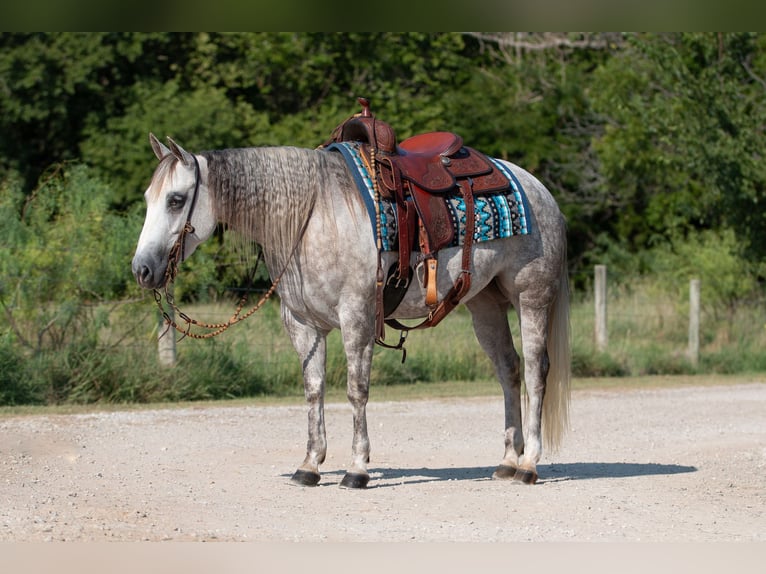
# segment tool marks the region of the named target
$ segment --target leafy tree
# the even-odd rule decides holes
[[[731,228],[753,257],[762,261],[766,252],[765,179],[762,157],[766,71],[766,43],[762,34],[627,34],[287,33],[98,33],[0,34],[0,181],[19,173],[22,196],[32,192],[40,175],[61,160],[81,160],[97,170],[109,208],[128,213],[138,203],[156,162],[146,142],[148,131],[171,136],[193,150],[250,145],[296,145],[312,147],[323,141],[334,126],[357,110],[356,95],[371,97],[375,113],[394,126],[401,138],[423,131],[443,129],[458,131],[468,144],[520,164],[539,177],[554,192],[569,220],[570,259],[576,270],[605,237],[637,252],[667,238],[682,238],[693,230]],[[214,247],[209,255],[216,260],[229,258]]]
[[[453,113],[448,116],[456,120],[456,128],[470,144],[491,154],[517,163],[539,178],[553,193],[567,217],[570,259],[575,269],[580,266],[583,253],[592,247],[603,223],[601,177],[598,160],[592,148],[592,140],[602,131],[602,121],[592,110],[588,92],[593,70],[607,61],[622,44],[621,35],[603,34],[537,34],[504,33],[477,35],[487,56],[485,60],[473,60],[478,72],[473,75],[471,85],[452,98]]]
[[[148,131],[172,134],[193,150],[263,144],[314,146],[322,142],[337,123],[357,110],[356,95],[371,96],[375,110],[393,124],[404,136],[440,125],[444,109],[439,103],[444,95],[468,82],[471,76],[470,59],[475,50],[460,34],[390,33],[50,33],[46,34],[0,34],[0,105],[5,112],[0,119],[0,170],[21,172],[27,194],[50,163],[79,158],[98,168],[106,182],[117,191],[112,201],[121,208],[140,199],[140,192],[151,171],[151,154],[145,144]]]
[[[626,48],[599,68],[590,94],[595,109],[605,120],[604,134],[595,141],[603,178],[604,213],[609,215],[611,233],[627,238],[637,250],[648,246],[658,239],[682,236],[696,229],[733,229],[755,259],[766,260],[766,173],[762,159],[766,113],[763,51],[764,37],[752,34],[703,34],[637,35],[630,37]]]
[[[130,90],[131,103],[124,114],[107,119],[103,128],[95,120],[85,128],[82,149],[83,156],[90,165],[97,168],[108,185],[115,190],[111,200],[118,205],[127,206],[140,199],[148,184],[157,162],[149,144],[148,133],[152,132],[162,139],[169,135],[191,151],[246,145],[253,133],[266,130],[267,119],[245,104],[232,104],[220,88],[202,87],[185,92],[174,79],[163,84],[138,82]]]
[[[1,33],[0,38],[0,106],[0,171],[14,170],[21,174],[26,194],[33,189],[39,177],[51,165],[61,161],[79,159],[83,130],[97,118],[103,119],[124,113],[123,93],[138,79],[168,78],[187,52],[183,47],[187,37],[183,35],[123,33]]]

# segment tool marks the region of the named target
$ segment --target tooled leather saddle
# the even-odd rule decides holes
[[[474,217],[474,195],[502,192],[509,189],[510,182],[483,153],[464,145],[461,137],[455,133],[440,131],[416,135],[397,143],[395,133],[391,126],[372,115],[368,99],[358,98],[362,111],[339,125],[321,148],[340,142],[357,142],[381,197],[394,201],[398,223],[398,262],[385,275],[382,270],[379,245],[377,289],[377,337],[379,344],[385,337],[384,323],[403,331],[434,326],[459,304],[471,286],[471,257],[475,224]],[[439,250],[453,243],[455,230],[445,201],[456,195],[461,196],[465,203],[467,217],[462,252],[461,272],[449,292],[439,302],[436,288],[437,254]],[[410,264],[411,253],[419,248],[425,267],[426,304],[431,308],[430,316],[417,326],[410,327],[388,318],[402,300],[414,274]]]

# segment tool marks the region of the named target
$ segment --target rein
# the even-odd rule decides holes
[[[176,242],[169,252],[164,284],[162,290],[154,289],[154,298],[167,326],[160,338],[166,335],[171,327],[183,335],[180,340],[188,336],[194,339],[208,339],[219,335],[235,324],[247,319],[262,307],[271,297],[280,283],[302,240],[314,209],[314,198],[294,245],[283,268],[265,294],[261,296],[257,303],[243,314],[242,311],[248,298],[247,290],[240,299],[234,314],[225,323],[208,323],[191,318],[176,305],[173,295],[168,292],[168,286],[172,284],[177,275],[178,265],[184,258],[185,240],[187,234],[195,231],[191,221],[197,198],[200,182],[200,172],[199,163],[195,155],[192,155],[195,163],[195,185],[191,204],[185,224]],[[163,293],[167,303],[185,323],[185,327],[179,326],[170,316],[162,304]],[[263,252],[261,248],[251,276],[254,277],[258,265],[262,258]],[[192,326],[210,330],[206,333],[195,333],[191,331]]]

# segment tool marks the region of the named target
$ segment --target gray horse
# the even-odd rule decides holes
[[[353,411],[352,459],[340,486],[360,489],[367,486],[370,447],[366,416],[375,333],[377,250],[368,214],[347,164],[339,153],[288,147],[248,148],[189,153],[169,138],[167,147],[150,134],[150,142],[159,162],[145,196],[148,209],[131,268],[141,287],[158,288],[167,283],[169,259],[180,238],[182,261],[222,223],[260,245],[272,280],[278,275],[282,321],[301,360],[308,411],[308,440],[306,457],[291,480],[305,486],[317,485],[327,450],[324,415],[326,335],[339,327],[347,360],[347,395]],[[505,451],[493,478],[535,483],[544,436],[546,448],[557,449],[568,423],[570,368],[568,291],[565,222],[557,204],[545,187],[527,171],[503,161],[526,192],[530,233],[473,244],[471,288],[462,301],[470,311],[476,337],[493,364],[505,398]],[[439,252],[437,283],[439,298],[444,297],[461,271],[461,247],[450,247]],[[392,317],[400,320],[427,317],[424,287],[415,279]],[[525,426],[522,422],[521,365],[509,328],[508,312],[511,305],[516,309],[520,324],[526,393]],[[386,269],[398,259],[395,252],[383,252],[383,265]]]

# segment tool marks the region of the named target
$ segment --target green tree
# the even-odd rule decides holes
[[[164,81],[174,76],[179,68],[185,67],[186,46],[190,36],[159,33],[1,33],[0,38],[0,136],[0,173],[13,170],[21,174],[25,192],[29,193],[35,186],[39,177],[51,164],[81,158],[81,145],[86,127],[126,112],[125,93],[139,79]]]
[[[567,217],[570,261],[577,268],[584,252],[593,247],[599,228],[603,227],[603,203],[600,167],[591,142],[602,131],[602,121],[592,110],[589,94],[593,70],[608,61],[624,42],[620,34],[548,34],[502,33],[476,35],[486,58],[473,60],[475,68],[470,86],[451,96],[452,113],[448,115],[469,144],[495,156],[510,160],[531,172],[549,188]]]
[[[126,107],[125,114],[107,118],[104,125],[95,117],[84,130],[81,147],[83,160],[95,168],[113,191],[111,199],[116,205],[127,206],[139,201],[149,182],[157,161],[150,147],[148,135],[151,131],[160,138],[171,136],[188,149],[198,151],[210,149],[247,145],[254,133],[267,132],[267,119],[245,103],[233,104],[220,88],[202,86],[191,90],[184,90],[175,79],[162,84],[154,82],[136,82],[129,91],[132,103]]]
[[[312,147],[322,142],[336,124],[358,110],[355,97],[363,94],[373,100],[374,109],[405,136],[445,125],[445,109],[441,102],[452,92],[464,86],[472,76],[470,61],[475,54],[475,43],[466,43],[460,34],[388,33],[71,33],[17,34],[0,34],[0,106],[4,112],[0,120],[0,170],[21,173],[27,194],[50,164],[64,160],[81,159],[95,167],[116,195],[110,200],[122,209],[139,200],[154,163],[145,141],[149,131],[175,136],[192,150],[251,145],[296,145]]]
[[[604,120],[604,132],[594,143],[602,169],[605,220],[612,222],[607,232],[628,239],[635,249],[645,248],[658,240],[681,237],[693,230],[728,228],[734,230],[754,259],[766,260],[766,169],[763,164],[763,151],[766,146],[763,128],[766,123],[764,36],[754,34],[701,34],[633,35],[624,49],[604,64],[596,74],[590,95],[595,110]]]

